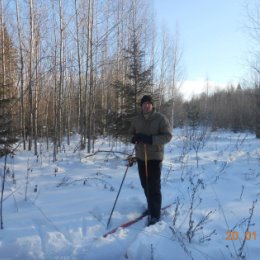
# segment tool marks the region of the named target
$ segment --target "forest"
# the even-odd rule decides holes
[[[235,132],[244,131],[255,132],[256,138],[260,138],[260,92],[259,43],[260,27],[259,6],[247,17],[252,27],[248,27],[249,37],[255,43],[256,51],[251,55],[249,76],[237,85],[227,85],[226,89],[208,93],[208,83],[205,78],[205,93],[187,100],[179,92],[185,77],[185,70],[182,58],[183,52],[178,31],[172,36],[164,29],[158,29],[151,1],[144,0],[18,0],[9,1],[1,0],[0,5],[0,115],[0,156],[12,151],[12,144],[19,141],[24,150],[32,150],[36,156],[39,152],[37,145],[38,140],[46,140],[47,145],[53,143],[53,161],[62,147],[64,137],[69,145],[72,134],[80,134],[79,149],[85,149],[89,152],[94,150],[96,139],[100,136],[110,136],[125,141],[130,118],[140,110],[139,99],[144,94],[151,93],[156,101],[156,109],[166,114],[173,128],[188,125],[195,127],[205,125],[213,131],[219,129],[228,129]]]

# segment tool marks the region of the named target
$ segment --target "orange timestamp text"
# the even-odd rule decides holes
[[[239,232],[235,231],[227,231],[226,234],[226,240],[239,240],[237,239],[241,238],[241,234]],[[250,232],[251,231],[246,231],[244,235],[243,233],[243,238],[245,238],[247,240],[256,240],[257,238],[257,233],[256,231]]]

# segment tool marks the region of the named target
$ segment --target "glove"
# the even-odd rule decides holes
[[[134,157],[130,155],[127,157],[128,165],[129,167],[133,166],[133,164],[137,161],[136,157]]]
[[[140,142],[144,144],[152,144],[153,142],[152,135],[147,135],[140,133],[135,136],[137,136],[137,140],[138,144]]]
[[[132,137],[131,142],[133,144],[134,144],[138,143],[138,139],[136,134]]]

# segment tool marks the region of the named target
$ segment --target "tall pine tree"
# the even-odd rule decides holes
[[[117,95],[120,100],[123,100],[120,111],[115,114],[117,115],[113,117],[113,131],[116,135],[123,136],[127,135],[130,124],[130,118],[137,114],[140,106],[139,102],[142,95],[151,92],[152,83],[153,65],[146,68],[145,59],[145,52],[141,48],[140,39],[137,34],[137,30],[134,30],[132,34],[129,48],[125,50],[125,55],[124,59],[127,65],[126,80],[123,82],[118,80],[114,83],[114,87]]]

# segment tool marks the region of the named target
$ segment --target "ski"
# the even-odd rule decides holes
[[[132,225],[141,220],[145,217],[148,216],[148,212],[144,212],[144,213],[137,217],[116,227],[103,235],[103,237],[107,237],[109,235],[114,233],[120,228],[126,228]],[[165,210],[174,204],[175,203],[171,203],[161,208],[161,211],[164,211]]]

